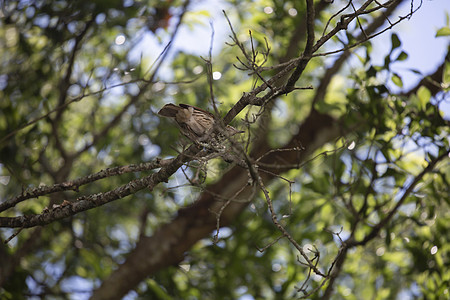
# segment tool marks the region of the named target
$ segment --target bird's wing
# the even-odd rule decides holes
[[[194,110],[195,113],[195,110],[202,112],[213,118],[214,118],[214,115],[211,113],[207,111],[197,107],[191,105],[185,104],[180,104],[178,105],[182,108],[187,109],[190,107],[192,107]]]

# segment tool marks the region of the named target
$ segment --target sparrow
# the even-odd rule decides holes
[[[169,103],[164,106],[158,113],[158,115],[174,119],[178,125],[182,134],[194,142],[204,142],[213,137],[214,123],[215,125],[216,120],[213,114],[197,107],[186,104],[179,104],[179,106]],[[227,125],[225,128],[226,134],[220,133],[214,136],[222,139],[226,136],[232,136],[239,133],[243,133],[245,131],[240,131],[231,126]]]

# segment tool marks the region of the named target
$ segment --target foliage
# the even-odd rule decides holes
[[[426,77],[412,90],[403,90],[403,77],[392,69],[393,63],[409,58],[398,34],[391,34],[391,49],[380,66],[373,63],[371,37],[396,24],[394,7],[405,1],[391,1],[383,12],[376,1],[340,3],[339,9],[325,1],[316,1],[314,22],[307,21],[313,1],[229,1],[224,19],[230,22],[228,43],[214,57],[196,55],[174,45],[183,30],[191,30],[208,23],[208,12],[192,3],[179,1],[81,1],[5,1],[0,29],[0,180],[0,234],[5,244],[0,247],[0,291],[2,299],[49,298],[56,299],[101,298],[100,293],[130,263],[133,271],[153,260],[152,270],[114,283],[132,298],[167,299],[278,299],[305,297],[312,299],[394,299],[408,296],[427,299],[448,298],[450,245],[448,239],[450,212],[449,123],[440,106],[448,100],[450,71],[449,55],[432,75]],[[195,151],[170,120],[159,118],[155,112],[166,103],[187,103],[214,111],[213,102],[222,117],[245,99],[251,99],[233,115],[232,125],[246,131],[240,138],[223,142],[224,152],[234,154],[231,163],[219,150],[203,145]],[[343,26],[360,7],[371,2],[368,11]],[[322,44],[318,42],[339,25],[343,27]],[[448,26],[437,30],[437,36],[448,36]],[[338,49],[338,58],[328,62],[329,53]],[[356,65],[349,70],[341,67],[349,59]],[[158,49],[146,49],[148,38]],[[307,44],[314,31],[316,44]],[[220,72],[220,80],[213,80],[213,72]]]

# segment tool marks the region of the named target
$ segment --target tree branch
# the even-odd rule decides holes
[[[167,160],[156,159],[156,160],[136,165],[132,164],[131,165],[109,168],[93,174],[70,181],[59,183],[49,186],[40,186],[36,188],[31,188],[22,192],[22,194],[4,202],[0,203],[0,213],[18,204],[19,203],[28,199],[35,198],[57,192],[71,190],[78,191],[79,187],[96,181],[105,178],[119,175],[132,172],[136,172],[147,171],[167,165],[173,161],[173,159],[165,159]]]
[[[142,178],[134,180],[113,190],[103,193],[94,194],[77,198],[74,202],[70,202],[66,201],[40,214],[15,217],[0,217],[0,227],[19,228],[26,228],[45,225],[53,222],[102,205],[123,198],[147,187],[151,190],[158,184],[162,182],[167,182],[169,177],[173,174],[186,162],[190,160],[200,152],[197,146],[193,145],[168,164],[163,166],[158,172]]]

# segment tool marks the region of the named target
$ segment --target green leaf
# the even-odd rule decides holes
[[[385,58],[384,63],[384,67],[387,69],[389,69],[389,64],[390,66],[391,60],[390,55],[387,55]]]
[[[448,36],[450,36],[450,27],[443,27],[441,28],[437,31],[437,32],[435,37]]]
[[[403,83],[401,77],[397,74],[394,73],[391,79],[393,83],[399,87],[403,87]]]
[[[418,75],[422,76],[422,75],[421,71],[420,71],[416,69],[410,69],[408,70]]]
[[[443,82],[445,86],[446,84],[447,88],[450,84],[450,63],[446,63],[445,68],[444,66]]]
[[[420,106],[422,110],[425,110],[426,106],[426,105],[430,100],[431,96],[431,92],[426,88],[422,86],[422,88],[421,86],[417,92],[417,95],[419,99]]]
[[[408,58],[408,54],[406,52],[402,51],[397,57],[395,60],[396,61],[403,61],[407,59]]]
[[[397,33],[396,35],[395,33],[391,35],[391,43],[392,45],[391,52],[395,49],[399,47],[401,44],[400,38],[399,40]]]

